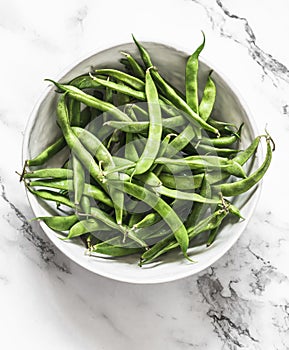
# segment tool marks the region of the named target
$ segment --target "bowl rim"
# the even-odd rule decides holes
[[[227,253],[242,235],[250,221],[260,198],[262,187],[262,180],[257,184],[253,198],[250,199],[251,204],[250,209],[247,215],[245,224],[241,225],[234,234],[234,238],[226,248],[221,250],[209,260],[205,267],[200,266],[200,268],[191,269],[187,269],[175,275],[168,275],[164,278],[161,276],[152,280],[136,278],[131,278],[127,276],[122,277],[117,274],[110,273],[106,271],[99,270],[95,270],[95,265],[85,263],[85,260],[77,260],[70,254],[69,249],[65,249],[62,245],[58,244],[59,239],[56,234],[54,237],[47,233],[45,224],[40,221],[40,225],[45,234],[57,249],[59,250],[72,261],[83,268],[95,274],[120,282],[136,284],[156,284],[176,281],[196,274],[208,268],[214,263],[218,261],[221,257]],[[211,69],[228,85],[247,115],[253,134],[258,136],[259,132],[256,122],[248,105],[237,87],[223,71],[218,68],[209,60],[200,55],[199,60]],[[28,148],[29,136],[39,108],[42,102],[53,88],[51,85],[48,85],[38,96],[28,118],[24,131],[22,143],[22,165],[25,161]],[[55,80],[59,81],[75,67],[84,61],[104,51],[134,43],[132,42],[118,42],[112,41],[100,46],[95,50],[83,55],[67,66],[57,74]],[[168,47],[173,49],[188,56],[190,55],[186,47],[172,43],[153,41],[140,41],[143,45],[150,44],[154,44]],[[34,215],[33,197],[31,193],[25,188],[26,195],[30,206]],[[263,147],[261,142],[256,153],[258,159],[263,159]]]

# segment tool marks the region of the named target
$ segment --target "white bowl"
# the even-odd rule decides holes
[[[195,263],[189,263],[177,250],[163,257],[162,262],[139,268],[137,256],[124,257],[119,259],[109,259],[87,256],[83,245],[60,240],[53,231],[41,222],[40,225],[51,241],[68,257],[83,267],[97,274],[120,281],[145,284],[166,282],[179,279],[199,272],[212,264],[228,251],[241,235],[254,211],[260,192],[261,185],[257,185],[254,190],[236,197],[235,203],[240,209],[246,220],[232,223],[229,219],[220,232],[215,242],[209,249],[205,245],[190,249],[194,254]],[[254,138],[257,133],[253,119],[249,112],[247,107],[232,83],[212,65],[200,58],[199,72],[200,86],[204,87],[208,72],[213,69],[212,77],[217,87],[217,95],[214,114],[220,119],[229,120],[238,125],[245,123],[242,133],[242,148],[246,147]],[[55,110],[57,97],[51,84],[46,90],[34,108],[25,131],[23,146],[23,160],[30,159],[36,155],[58,137],[60,133],[55,120]],[[184,81],[185,64],[188,54],[166,45],[152,42],[145,42],[144,45],[151,54],[154,63],[165,78],[169,79],[177,88],[182,89]],[[123,68],[119,61],[122,56],[121,51],[129,52],[139,57],[134,43],[128,43],[108,48],[81,61],[67,71],[59,80],[68,81],[76,76],[90,71],[91,67],[108,67]],[[48,209],[38,200],[27,191],[28,198],[35,216],[44,216],[49,215]],[[258,159],[261,159],[261,149],[259,148],[256,156],[249,166],[253,169],[258,166]],[[50,165],[58,165],[62,164],[60,160],[56,158]]]

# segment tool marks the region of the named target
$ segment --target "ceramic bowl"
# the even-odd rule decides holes
[[[220,232],[217,239],[209,249],[204,245],[189,249],[193,254],[196,263],[190,263],[176,251],[164,256],[161,263],[139,267],[137,256],[124,257],[119,259],[109,259],[97,257],[92,257],[85,255],[85,248],[81,243],[65,242],[59,239],[55,233],[40,221],[41,227],[55,246],[76,263],[96,274],[120,281],[145,284],[166,282],[175,280],[198,273],[215,262],[232,247],[241,235],[254,211],[260,192],[260,184],[252,191],[236,197],[235,203],[241,210],[242,214],[246,219],[237,223],[229,220]],[[218,69],[204,60],[200,58],[199,72],[200,85],[203,89],[209,71],[213,70],[212,76],[217,88],[217,95],[214,113],[218,119],[229,120],[238,125],[244,123],[241,147],[245,148],[253,139],[257,132],[253,119],[246,105],[233,85]],[[34,108],[25,131],[23,146],[23,160],[32,158],[58,137],[59,131],[55,121],[56,96],[54,87],[50,85],[46,90]],[[152,42],[145,42],[144,45],[151,54],[154,63],[162,74],[178,88],[183,90],[184,82],[185,63],[189,53],[184,52],[170,46]],[[104,49],[77,63],[73,68],[69,68],[59,80],[64,82],[68,81],[76,76],[90,71],[91,67],[106,67],[123,68],[119,61],[122,56],[120,51],[127,51],[139,57],[135,46],[132,42]],[[28,192],[27,194],[35,216],[44,216],[49,215],[49,209]],[[249,165],[253,169],[257,167],[261,156],[261,149],[259,149],[256,156]],[[56,157],[49,165],[57,166],[62,164],[62,160]]]

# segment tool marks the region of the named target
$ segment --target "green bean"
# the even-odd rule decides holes
[[[108,179],[112,179],[117,180],[119,177],[115,164],[111,155],[109,152],[99,139],[88,131],[84,129],[72,128],[75,133],[79,139],[90,152],[95,155],[98,160],[104,164],[105,168],[105,172],[103,172]],[[118,224],[122,223],[123,208],[123,204],[124,198],[123,193],[116,190],[108,187],[109,191],[115,207],[116,220]]]
[[[225,136],[218,138],[210,138],[204,137],[201,139],[201,143],[204,144],[210,145],[216,147],[227,147],[231,145],[237,141],[240,137],[242,128],[244,124],[245,123],[242,123],[237,132],[229,136]]]
[[[146,247],[147,245],[143,240],[135,236],[134,232],[129,228],[119,224],[115,223],[115,222],[109,215],[97,208],[93,207],[91,207],[91,216],[96,219],[99,220],[108,226],[122,233],[124,237],[128,237],[136,242],[139,246]]]
[[[156,175],[151,172],[150,173],[144,174],[137,177],[139,179],[145,184],[151,186],[153,191],[159,194],[172,198],[181,200],[192,201],[202,203],[216,204],[220,203],[219,199],[209,198],[211,197],[210,192],[206,196],[202,196],[192,192],[182,192],[184,191],[170,189],[162,185],[159,179]],[[207,194],[207,192],[204,193]]]
[[[171,84],[167,79],[163,78],[167,85],[168,84],[178,95],[179,96],[184,100],[185,100],[185,95],[181,92],[183,91],[181,91]],[[166,101],[166,100],[163,95],[161,98],[165,103]],[[170,102],[169,104],[171,104]]]
[[[167,99],[162,95],[159,96],[159,101],[161,108],[166,114],[167,115],[172,117],[177,116],[180,114],[180,111]]]
[[[135,136],[134,141],[134,145],[138,153],[139,154],[141,155],[144,151],[144,150],[146,143],[147,137],[145,137],[140,134],[136,135]]]
[[[160,181],[162,182],[164,186],[174,189],[183,190],[191,190],[199,188],[201,186],[204,176],[204,174],[197,174],[192,176],[186,175],[188,176],[169,175],[171,174],[161,173],[159,177]]]
[[[196,194],[198,193],[179,191],[181,190],[175,190],[167,188],[164,186],[159,186],[152,189],[157,193],[171,198],[182,200],[191,201],[201,203],[213,204],[217,204],[219,203],[219,199],[209,198]]]
[[[176,107],[185,112],[184,115],[191,123],[200,128],[201,127],[205,129],[206,130],[218,135],[219,137],[219,131],[215,128],[202,119],[197,113],[193,111],[181,97],[167,84],[165,82],[157,71],[156,73],[155,71],[154,75],[153,75],[157,82],[159,82],[162,87],[163,90],[165,90],[165,94],[173,103]]]
[[[207,242],[207,247],[211,246],[212,244],[215,240],[219,232],[220,227],[218,226],[216,227],[210,231],[210,232]]]
[[[165,153],[166,158],[167,157],[172,157],[175,155],[190,143],[191,141],[195,136],[196,135],[192,125],[190,124],[185,127],[185,129],[180,133],[179,133],[177,137],[170,143],[168,148]]]
[[[133,254],[138,253],[143,251],[143,248],[129,247],[128,248],[126,243],[125,247],[120,237],[116,237],[109,240],[95,245],[90,248],[89,253],[97,253],[114,257],[120,257]]]
[[[108,112],[104,112],[104,113],[93,120],[87,125],[86,129],[93,134],[99,139],[104,143],[106,138],[111,135],[114,130],[110,127],[106,125],[104,126],[103,127],[104,119],[104,118],[107,119]]]
[[[262,137],[265,137],[265,135],[261,135],[261,136],[256,137],[246,150],[239,152],[237,156],[235,156],[232,160],[237,163],[241,165],[243,165],[254,155]],[[206,180],[207,178],[208,183],[213,184],[225,179],[229,177],[229,174],[225,172],[211,172],[206,175]],[[175,169],[174,166],[170,166],[170,170],[176,173],[178,169]],[[164,183],[164,185],[167,178],[169,182],[169,174],[164,174],[166,177]],[[173,180],[170,180],[170,183],[173,183]],[[181,172],[181,167],[179,167],[179,172],[180,170]],[[194,175],[194,177],[196,176],[198,175]]]
[[[67,206],[75,209],[76,208],[75,204],[71,202],[68,198],[62,195],[52,191],[46,190],[33,190],[29,185],[27,188],[31,193],[40,198],[49,201],[53,201],[58,203],[63,204]]]
[[[150,168],[154,161],[158,153],[160,145],[162,133],[162,119],[160,107],[158,101],[158,95],[157,90],[153,81],[150,73],[150,69],[147,69],[146,74],[146,79],[145,92],[147,97],[149,114],[150,122],[149,128],[148,137],[145,147],[138,161],[134,170],[134,175],[141,174],[145,172]]]
[[[81,124],[80,107],[80,102],[76,100],[72,99],[69,99],[68,102],[68,110],[70,121],[70,125],[73,126],[78,126]]]
[[[80,161],[78,159],[76,155],[72,154],[73,177],[74,202],[77,207],[78,206],[81,200],[83,194],[85,181],[85,172]]]
[[[233,123],[226,122],[217,120],[212,118],[209,118],[208,121],[209,123],[221,132],[225,133],[226,134],[231,134],[238,130],[237,126]]]
[[[255,153],[257,149],[261,139],[265,135],[259,135],[261,136],[257,136],[247,148],[248,149],[246,149],[233,158],[233,160],[241,165],[244,165]]]
[[[138,122],[137,117],[132,107],[133,107],[133,104],[129,103],[124,106],[124,112],[130,117],[133,122]],[[131,123],[121,122],[122,123],[130,124]],[[122,129],[120,128],[115,128],[118,129]]]
[[[133,134],[129,133],[126,133],[126,139],[125,154],[125,158],[136,163],[139,158],[139,156],[135,147],[134,146],[134,138]]]
[[[139,265],[142,266],[147,263],[151,262],[162,254],[163,254],[163,250],[169,246],[173,241],[174,243],[174,237],[171,233],[170,235],[166,237],[159,241],[155,244],[148,250],[142,254]]]
[[[131,73],[132,73],[132,70],[130,65],[127,59],[122,57],[122,58],[119,59],[119,61],[124,67],[124,69]]]
[[[47,226],[53,230],[60,231],[65,231],[70,229],[70,227],[74,225],[78,220],[78,219],[77,215],[73,214],[74,215],[62,216],[49,216],[45,217],[43,216],[35,218],[34,220],[40,220],[44,222]]]
[[[210,125],[201,118],[197,113],[193,111],[187,103],[175,92],[173,88],[170,87],[156,70],[152,68],[152,75],[158,85],[165,96],[167,96],[170,101],[178,108],[185,112],[184,115],[189,121],[194,123],[196,126],[201,127],[218,135],[219,135],[219,131],[215,128]],[[142,58],[147,68],[153,66],[151,60],[147,51],[138,43],[134,37],[133,38],[140,52]]]
[[[132,133],[135,134],[145,132],[148,130],[149,126],[149,122],[119,122],[114,120],[110,120],[110,121],[104,123],[104,125],[106,125],[110,126],[115,129],[123,131],[128,133]]]
[[[114,162],[116,167],[127,166],[134,166],[135,164],[134,162],[128,159],[127,159],[120,157],[116,156],[112,156]]]
[[[143,219],[144,215],[143,213],[139,213],[135,212],[131,214],[128,225],[131,228],[133,228],[135,224],[139,222],[139,221]]]
[[[72,80],[69,84],[82,90],[83,89],[100,88],[101,86],[101,85],[97,83],[92,79],[90,75],[82,75],[84,76],[80,76]]]
[[[120,142],[120,134],[119,130],[114,130],[111,135],[110,134],[109,140],[107,144],[107,149],[111,152],[112,149],[115,145],[116,144]],[[106,127],[105,125],[104,127]]]
[[[236,216],[240,219],[243,219],[244,221],[244,217],[241,214],[240,210],[234,205],[231,203],[230,202],[229,209],[228,207],[230,213]]]
[[[71,239],[75,237],[78,237],[86,233],[89,233],[95,231],[109,231],[112,229],[111,228],[103,223],[93,219],[86,219],[88,220],[83,220],[76,223],[70,228],[69,233],[66,239]]]
[[[91,184],[85,184],[84,191],[84,195],[88,196],[92,198],[105,204],[110,207],[114,207],[114,203],[112,201],[105,192],[98,187],[95,186]]]
[[[126,171],[127,175],[128,174],[132,174],[134,167],[135,169],[136,163],[127,163],[120,166],[116,166],[116,167],[110,170],[104,171],[103,174],[106,177],[111,174],[121,172]],[[122,173],[120,174],[119,174],[121,179],[127,179],[129,182],[130,178],[130,177],[125,176],[126,174]],[[106,179],[103,181],[106,182]]]
[[[87,126],[91,121],[94,117],[91,112],[91,108],[90,107],[86,107],[80,112],[80,116],[79,127],[83,127],[83,128]]]
[[[139,63],[128,53],[124,52],[121,52],[126,58],[132,70],[132,71],[137,78],[145,79],[145,74],[143,69]]]
[[[105,102],[113,103],[113,90],[107,87],[105,90],[105,96],[104,98]],[[108,77],[107,80],[108,82],[110,79],[110,77]]]
[[[61,136],[55,142],[50,145],[44,150],[34,158],[26,161],[27,165],[30,166],[38,166],[42,165],[48,161],[53,156],[63,149],[66,145],[65,137]],[[81,111],[80,116],[79,124],[81,127],[85,127],[88,123],[90,121],[91,115],[89,108],[85,108],[85,109]]]
[[[91,217],[95,219],[100,221],[113,229],[123,233],[125,232],[125,228],[121,225],[119,225],[114,221],[112,217],[100,209],[96,207],[91,207]]]
[[[161,255],[179,246],[172,234],[157,243],[151,248],[144,253],[141,258],[140,265],[141,266],[150,262],[151,262]],[[215,227],[220,225],[220,224],[227,215],[228,211],[223,209],[219,209],[213,214],[199,222],[197,225],[189,229],[189,238],[192,239],[201,233],[206,231],[211,230]]]
[[[158,187],[162,185],[162,184],[158,177],[152,172],[146,172],[148,173],[137,175],[135,178],[145,184],[152,187]]]
[[[127,182],[115,182],[112,184],[118,187],[120,191],[124,191],[130,195],[144,202],[154,209],[158,213],[160,214],[163,219],[169,226],[180,245],[182,252],[186,257],[186,253],[188,246],[188,238],[186,230],[182,222],[178,216],[172,208],[163,200],[155,194],[150,191],[135,184]]]
[[[99,134],[98,129],[104,129],[102,128],[103,123],[104,123],[109,120],[109,116],[108,112],[103,112],[102,116],[99,118],[98,119],[98,120],[101,119],[102,123],[92,123],[95,125],[90,125],[92,124],[91,122],[88,126],[87,130],[96,136],[97,135]],[[113,90],[107,87],[105,88],[104,101],[109,103],[113,103]],[[106,140],[102,139],[104,147],[105,146],[107,146],[108,140]],[[98,128],[97,128],[96,124],[99,124]],[[104,128],[106,129],[109,127],[105,126]],[[108,76],[107,80],[111,79]]]
[[[268,169],[271,162],[272,156],[271,140],[267,138],[267,147],[266,156],[264,161],[262,165],[252,174],[246,178],[232,183],[224,183],[220,185],[215,186],[215,190],[216,189],[220,190],[224,197],[225,196],[231,197],[232,196],[236,196],[243,193],[248,191],[260,181]]]
[[[137,104],[133,103],[132,105],[131,103],[131,107],[134,112],[136,116],[138,121],[142,121],[145,120],[145,121],[149,119],[148,112],[142,108]]]
[[[104,168],[105,169],[109,168],[113,168],[115,165],[113,161],[113,159],[110,153],[100,140],[94,135],[92,133],[85,129],[76,127],[72,127],[71,129],[78,139],[91,154],[96,157],[98,161],[101,161]]]
[[[126,84],[127,85],[129,85],[136,90],[143,91],[145,90],[145,83],[141,80],[133,76],[118,70],[112,69],[96,69],[94,72],[97,74],[106,75],[115,78],[120,81]]]
[[[228,148],[217,148],[217,147],[204,144],[198,144],[196,147],[197,151],[205,152],[206,155],[213,154],[211,155],[217,154],[218,156],[222,156],[226,157],[230,156],[235,155],[241,151],[239,150]]]
[[[145,71],[139,63],[129,54],[125,52],[123,52],[121,53],[127,57],[128,68],[132,68],[131,69],[134,75],[138,78],[144,79],[145,77]],[[180,91],[166,80],[165,80],[167,84],[169,84],[176,92],[180,97],[185,98],[183,93]]]
[[[26,173],[25,173],[23,177],[26,179],[37,178],[41,178],[68,179],[73,177],[73,171],[69,169],[57,168],[47,168],[45,169],[39,169]]]
[[[103,86],[119,92],[123,94],[127,95],[140,100],[143,101],[147,100],[146,99],[146,96],[144,92],[142,91],[137,90],[130,87],[129,86],[118,83],[113,82],[102,79],[100,79],[95,76],[91,76],[94,81]]]
[[[186,73],[185,77],[186,77],[185,81],[186,87],[186,101],[188,105],[195,113],[199,113],[198,100],[198,68],[199,62],[198,58],[205,45],[205,37],[203,33],[203,42],[188,59],[186,65]]]
[[[69,147],[75,154],[81,162],[89,171],[92,177],[97,181],[103,182],[103,176],[101,171],[99,167],[96,163],[93,158],[88,151],[84,148],[79,140],[73,132],[69,124],[68,117],[68,113],[67,108],[65,102],[65,95],[62,95],[59,100],[57,107],[57,121],[61,128],[67,144]]]
[[[112,115],[119,120],[124,121],[130,121],[130,119],[126,114],[122,112],[116,107],[112,104],[103,101],[85,93],[81,90],[73,86],[61,84],[53,81],[54,80],[45,79],[53,83],[61,90],[67,93],[68,93],[69,97],[73,98],[83,103],[88,106],[101,110],[103,112],[108,112]]]
[[[145,228],[146,227],[150,227],[162,220],[161,215],[156,212],[153,212],[146,215],[146,216],[139,221],[134,224],[133,227],[135,229]]]
[[[148,246],[151,247],[159,241],[166,237],[168,237],[171,233],[171,231],[165,222],[161,221],[157,223],[156,223],[154,227],[148,227],[137,229],[136,228],[136,233],[139,235],[143,236],[146,241],[148,242]]]
[[[30,166],[38,166],[42,165],[49,159],[56,154],[65,147],[66,143],[66,142],[63,136],[62,136],[55,141],[55,142],[50,145],[44,150],[42,152],[32,159],[26,161],[27,165]]]
[[[124,94],[121,92],[117,91],[116,94],[116,102],[115,104],[119,107],[124,106],[131,102],[132,99],[130,95],[126,94]],[[120,81],[119,80],[118,85],[125,87],[123,88],[126,88],[126,85]]]
[[[63,190],[72,191],[74,190],[73,184],[72,180],[66,179],[64,180],[51,180],[41,181],[37,180],[35,181],[31,181],[29,184],[30,187],[46,187]],[[101,202],[113,208],[113,204],[111,200],[107,194],[101,189],[92,184],[88,184],[86,183],[85,182],[83,190],[83,194]]]
[[[80,205],[81,211],[84,213],[89,215],[91,212],[91,206],[90,197],[87,195],[83,195],[81,198]]]
[[[158,154],[158,157],[162,157],[165,153],[168,147],[171,137],[176,136],[178,135],[172,133],[171,134],[167,134],[163,139],[160,146]]]
[[[168,148],[170,139],[172,136],[176,136],[176,134],[169,134],[165,136],[165,137],[162,141],[160,145],[159,151],[157,157],[162,157],[166,152]],[[163,169],[163,165],[158,165],[154,164],[156,165],[152,166],[151,171],[155,173],[156,177],[157,176],[161,173]]]
[[[216,87],[212,79],[211,78],[211,73],[213,72],[210,72],[209,76],[208,76],[205,88],[203,94],[202,99],[199,106],[199,113],[201,118],[207,121],[210,116],[214,106],[216,95]]]
[[[116,121],[110,120],[112,121],[105,122],[104,125],[107,125],[127,133],[141,133],[146,132],[148,131],[150,122],[149,121],[135,122],[124,122]],[[183,125],[184,124],[184,120],[183,116],[179,115],[180,116],[176,116],[168,118],[162,120],[163,126],[165,128],[169,128],[174,130],[176,128]]]
[[[159,164],[163,164],[166,166],[176,165],[180,167],[185,170],[189,168],[195,170],[210,170],[219,169],[237,177],[247,177],[243,169],[240,164],[231,159],[214,156],[192,156],[184,158],[178,159],[174,159],[162,157],[156,159],[155,163]]]
[[[196,225],[198,221],[204,214],[208,207],[205,203],[204,203],[199,202],[195,203],[184,225],[188,228]],[[211,189],[210,185],[207,181],[205,176],[204,175],[200,191],[200,195],[205,198],[210,198],[211,196]]]

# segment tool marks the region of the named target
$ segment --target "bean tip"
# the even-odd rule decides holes
[[[266,140],[267,142],[271,142],[272,146],[272,152],[274,152],[276,148],[276,145],[273,139],[265,127],[266,136]]]
[[[195,261],[189,257],[187,253],[184,253],[184,257],[190,262],[193,263],[197,262]]]
[[[58,83],[53,80],[49,78],[45,78],[44,81],[47,81],[52,83],[56,85]]]
[[[120,53],[126,57],[130,56],[130,54],[126,52],[122,51]]]
[[[23,180],[26,173],[26,168],[28,164],[28,160],[25,160],[24,165],[22,171],[22,173],[18,175],[20,175],[20,177],[19,182],[23,182],[21,181]],[[16,172],[17,174],[19,173],[17,172]]]
[[[156,70],[157,72],[157,67],[153,65],[151,66],[146,69],[146,73],[148,73],[152,68],[152,70]]]
[[[97,78],[90,72],[89,71],[89,75],[92,80],[97,80]],[[93,72],[97,73],[97,70],[96,70]]]

